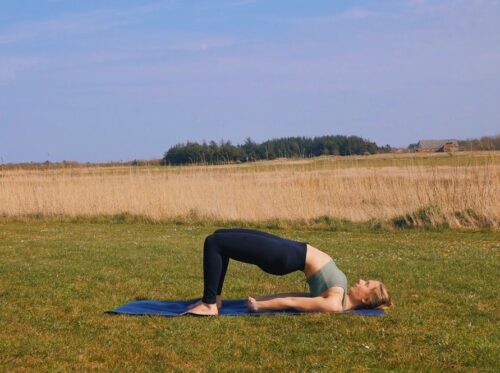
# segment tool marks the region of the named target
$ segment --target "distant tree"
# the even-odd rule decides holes
[[[254,161],[258,159],[259,149],[259,148],[258,144],[253,141],[250,137],[247,137],[243,145],[241,145],[241,149],[243,152],[245,159],[245,161]]]
[[[500,150],[500,134],[495,136],[484,136],[478,139],[474,139],[460,140],[458,141],[460,150],[467,150],[471,151],[476,150]]]
[[[337,135],[335,136],[324,136],[311,138],[303,137],[288,137],[269,140],[259,144],[247,137],[242,145],[233,146],[230,141],[221,140],[218,144],[213,141],[201,143],[189,142],[185,144],[178,144],[170,148],[164,155],[160,164],[167,165],[174,165],[198,163],[205,164],[215,164],[254,161],[266,159],[270,160],[280,157],[292,158],[296,157],[310,157],[326,155],[374,154],[380,152],[386,152],[391,150],[390,146],[379,147],[374,143],[357,136],[348,136]]]

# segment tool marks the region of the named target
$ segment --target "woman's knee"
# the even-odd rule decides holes
[[[237,232],[237,230],[235,229],[221,228],[223,229],[218,229],[213,232],[212,235],[215,236],[222,236],[229,233],[229,234],[233,233],[233,234]]]
[[[219,244],[223,243],[232,236],[231,233],[235,234],[231,230],[225,229],[220,229],[215,231],[208,237],[211,237],[210,241],[216,244],[217,245],[221,245]]]
[[[204,245],[204,251],[209,250],[215,248],[216,245],[215,240],[214,234],[211,234],[205,238]]]

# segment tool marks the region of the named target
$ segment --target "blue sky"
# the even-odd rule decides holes
[[[420,139],[445,138],[467,138],[500,134],[500,0],[301,1],[297,0],[170,0],[166,1],[100,0],[0,0],[0,163],[67,160],[98,162],[160,158],[169,147],[180,142],[226,139],[236,144],[249,137],[259,142],[283,136],[357,135],[384,145],[405,146]]]

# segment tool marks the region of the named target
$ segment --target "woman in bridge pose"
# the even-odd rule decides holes
[[[225,276],[230,259],[256,265],[266,272],[275,275],[283,275],[296,271],[303,271],[310,288],[310,293],[287,293],[255,298],[248,297],[247,305],[250,311],[257,312],[267,310],[275,310],[292,309],[309,312],[339,312],[361,308],[380,309],[392,306],[391,297],[384,284],[376,280],[366,281],[362,279],[348,289],[346,276],[336,265],[330,256],[307,243],[294,241],[256,230],[244,229],[221,229],[208,236],[205,241],[203,255],[204,286],[203,299],[189,308],[188,313],[199,315],[218,315],[221,304],[221,294]]]

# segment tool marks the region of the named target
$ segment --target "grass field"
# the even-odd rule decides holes
[[[498,285],[500,236],[498,231],[465,231],[377,230],[357,229],[333,231],[300,229],[269,230],[273,233],[294,239],[307,241],[332,255],[351,281],[359,278],[378,278],[388,283],[397,307],[381,319],[342,315],[321,315],[206,318],[186,317],[178,318],[111,316],[103,312],[136,298],[165,299],[188,299],[200,296],[202,289],[202,244],[205,236],[217,227],[203,225],[90,223],[41,220],[12,221],[3,218],[0,222],[0,371],[90,371],[266,371],[386,371],[498,371],[500,334]],[[226,299],[304,289],[303,277],[299,272],[283,277],[270,276],[251,266],[230,262],[224,294]]]

